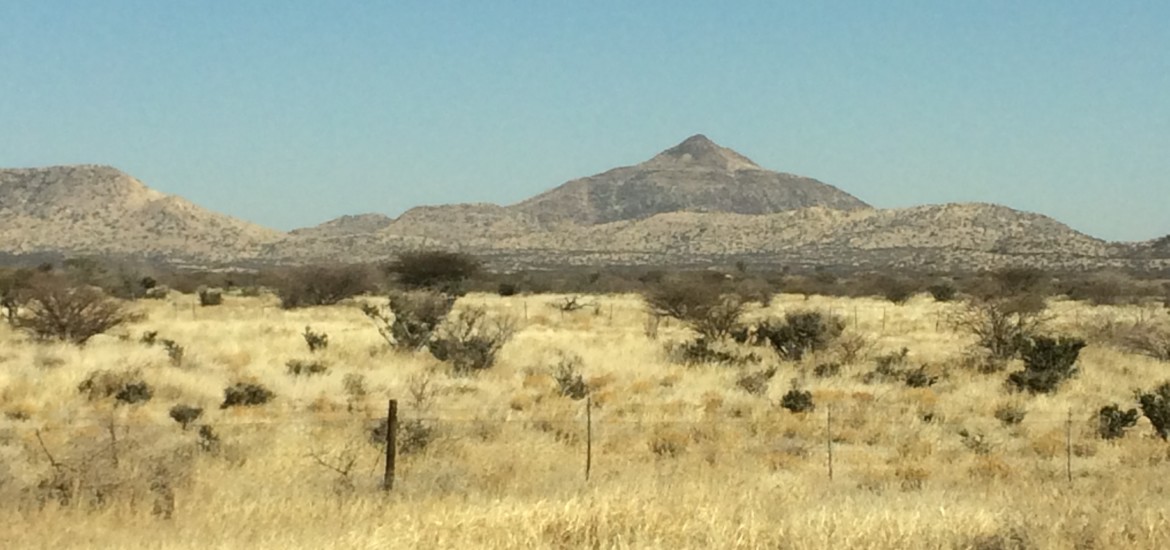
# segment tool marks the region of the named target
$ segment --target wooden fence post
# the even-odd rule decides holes
[[[828,477],[831,482],[833,479],[833,454],[831,428],[832,414],[831,405],[827,407],[826,424],[826,441],[827,455]]]
[[[587,396],[586,407],[586,419],[587,423],[586,430],[586,450],[585,473],[585,481],[588,482],[591,474],[592,458],[592,424],[591,413],[592,409],[591,396]]]
[[[393,488],[395,477],[396,444],[397,420],[397,399],[390,399],[388,405],[385,466],[383,485],[383,491],[390,492]]]
[[[1071,438],[1072,434],[1072,409],[1069,407],[1066,425],[1066,470],[1067,480],[1070,485],[1073,481],[1071,470],[1072,448]]]

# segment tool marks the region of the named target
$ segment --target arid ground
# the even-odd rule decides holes
[[[680,365],[665,349],[689,336],[682,326],[665,322],[651,339],[645,305],[637,295],[585,297],[590,306],[566,314],[550,306],[557,296],[467,295],[456,306],[482,305],[493,315],[515,319],[518,331],[493,368],[471,376],[456,376],[426,352],[393,352],[355,303],[285,312],[273,297],[228,296],[220,307],[198,307],[195,296],[173,294],[169,299],[136,301],[145,318],[80,346],[35,343],[5,325],[0,328],[0,546],[7,548],[690,548],[1170,548],[1170,448],[1143,417],[1118,440],[1098,436],[1097,410],[1112,403],[1137,408],[1134,393],[1170,380],[1170,365],[1111,346],[1108,331],[1130,323],[1167,322],[1162,307],[1110,307],[1050,301],[1047,331],[1086,337],[1079,374],[1050,396],[1010,392],[1004,384],[1008,371],[985,373],[967,366],[973,339],[948,323],[960,303],[937,303],[924,294],[901,306],[878,300],[785,296],[749,310],[748,319],[809,308],[838,315],[856,349],[831,348],[797,362],[779,362],[768,348],[754,348],[759,365]],[[399,453],[394,491],[382,493],[383,452],[370,433],[391,397],[400,401]],[[922,388],[871,376],[877,358],[906,347],[909,366],[923,366],[935,383]],[[131,405],[100,393],[99,369],[147,383],[151,399]],[[276,396],[264,405],[220,409],[225,387],[241,381],[260,383]],[[574,370],[584,378],[592,404],[592,442],[587,434],[586,402],[563,395],[555,375]],[[778,403],[794,387],[812,392],[814,411],[793,414]],[[774,364],[779,370],[757,394],[744,389],[743,376]],[[205,410],[185,429],[169,415],[180,403]],[[311,354],[302,335],[306,327],[328,335],[328,347]],[[328,372],[296,376],[289,373],[290,360],[321,364]],[[816,376],[816,365],[843,363],[835,375]],[[592,445],[591,472],[585,480],[586,451]],[[140,341],[156,330],[154,346]]]

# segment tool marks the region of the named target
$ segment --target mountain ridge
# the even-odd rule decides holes
[[[1170,268],[1170,238],[1135,243],[1112,243],[1080,233],[1052,218],[991,203],[952,203],[893,209],[878,209],[837,188],[811,178],[767,170],[748,158],[698,133],[640,163],[572,180],[507,207],[488,203],[418,206],[395,218],[373,213],[349,215],[285,233],[209,211],[181,198],[161,193],[117,169],[100,164],[0,170],[0,251],[10,254],[41,253],[128,255],[196,265],[283,264],[317,262],[377,261],[411,249],[444,248],[474,253],[503,267],[616,264],[703,264],[747,257],[761,263],[840,266],[848,268],[919,267],[978,269],[1022,262],[1076,269],[1125,266]]]

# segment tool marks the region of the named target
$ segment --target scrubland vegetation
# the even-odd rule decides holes
[[[161,277],[128,276],[97,291],[94,275],[61,268],[2,273],[0,337],[0,540],[5,548],[406,547],[447,548],[1156,548],[1170,546],[1166,470],[1170,465],[1170,315],[1160,283],[1074,284],[1032,270],[1008,270],[967,280],[871,278],[842,282],[824,273],[769,281],[742,268],[723,274],[647,273],[609,283],[589,276],[542,294],[529,276],[484,275],[466,258],[422,254],[377,269],[361,266],[302,269],[231,285],[204,280],[179,293]],[[391,493],[380,488],[387,399],[399,400],[397,478]],[[586,448],[592,448],[589,477],[585,478]]]

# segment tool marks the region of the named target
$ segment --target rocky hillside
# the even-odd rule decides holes
[[[729,149],[721,147],[702,135],[696,135],[638,165],[614,169],[601,174],[571,181],[510,208],[546,227],[554,227],[565,224],[589,225],[648,218],[657,214],[682,211],[693,212],[748,214],[768,214],[817,206],[841,210],[869,208],[864,202],[830,185],[808,178],[765,170],[747,158]]]
[[[183,199],[152,190],[139,181],[113,168],[87,165],[0,170],[0,248],[10,253],[22,254],[44,252],[71,254],[127,255],[209,263],[230,262],[259,254],[262,245],[284,238],[282,233],[203,209]]]

